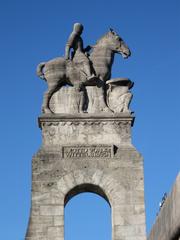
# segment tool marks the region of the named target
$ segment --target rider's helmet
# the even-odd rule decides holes
[[[83,30],[83,25],[80,23],[75,23],[73,28],[75,32],[81,34]]]

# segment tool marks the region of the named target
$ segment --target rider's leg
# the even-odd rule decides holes
[[[84,62],[83,65],[83,69],[85,73],[88,80],[95,77],[95,75],[96,74],[92,73],[90,65],[88,62]]]

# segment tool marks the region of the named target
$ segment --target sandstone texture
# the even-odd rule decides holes
[[[41,147],[33,158],[32,165],[32,197],[30,218],[25,240],[64,240],[64,208],[67,202],[75,195],[84,192],[92,192],[100,195],[108,202],[111,207],[112,215],[112,240],[146,240],[145,218],[144,191],[143,159],[131,143],[131,128],[133,124],[134,118],[130,113],[126,114],[125,113],[117,114],[104,113],[102,114],[78,114],[74,115],[66,114],[44,114],[39,119],[39,125],[42,130],[43,141]]]
[[[148,240],[179,240],[180,238],[180,172],[178,176],[170,194],[169,195],[166,199],[160,211],[149,235]]]
[[[65,57],[58,57],[49,61],[40,63],[37,67],[37,75],[47,82],[47,90],[44,94],[42,109],[43,114],[39,119],[39,126],[42,131],[42,146],[32,159],[32,197],[30,218],[25,240],[64,240],[64,208],[67,202],[74,196],[83,192],[92,192],[100,195],[111,205],[112,218],[112,240],[146,240],[144,195],[143,159],[131,142],[131,128],[135,119],[129,108],[132,97],[130,90],[134,84],[127,78],[111,79],[111,70],[115,54],[120,53],[124,59],[130,57],[131,51],[123,40],[112,28],[97,41],[95,45],[84,48],[82,39],[83,25],[76,22],[65,46]]]

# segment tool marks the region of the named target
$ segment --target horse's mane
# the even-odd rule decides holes
[[[110,33],[111,32],[107,32],[107,33],[103,35],[100,39],[98,39],[95,45],[96,46],[102,43],[103,42],[109,37]]]

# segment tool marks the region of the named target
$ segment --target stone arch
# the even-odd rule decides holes
[[[66,204],[69,199],[79,193],[87,191],[87,192],[91,192],[96,193],[101,196],[108,202],[111,207],[113,206],[113,202],[116,195],[119,190],[120,186],[116,180],[112,175],[100,169],[90,168],[92,169],[79,169],[72,171],[69,173],[63,176],[57,181],[57,185],[58,189],[62,194],[63,192],[64,199],[61,199],[61,204]],[[122,193],[123,195],[123,190]]]
[[[94,193],[104,198],[108,203],[110,205],[108,198],[102,188],[97,185],[92,184],[88,183],[83,183],[85,184],[78,185],[76,186],[67,193],[64,199],[64,206],[66,206],[66,205],[71,199],[72,198],[77,195],[84,192],[89,192]]]
[[[115,239],[115,235],[117,226],[121,226],[124,222],[122,206],[125,206],[122,204],[126,204],[126,191],[123,186],[121,182],[118,182],[118,180],[114,173],[98,168],[87,168],[83,167],[67,173],[57,180],[57,185],[56,192],[62,196],[58,200],[59,204],[62,209],[62,214],[64,217],[64,208],[68,201],[74,196],[80,193],[85,192],[92,192],[97,194],[104,198],[109,204],[111,209],[111,213],[112,235],[112,239]],[[64,228],[64,221],[61,226]]]

